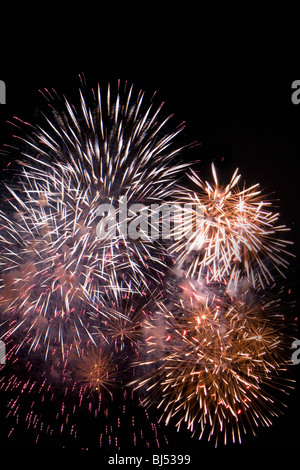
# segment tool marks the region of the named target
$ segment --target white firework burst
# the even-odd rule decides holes
[[[97,238],[98,207],[102,204],[114,204],[121,196],[126,197],[128,204],[141,203],[145,205],[165,201],[173,191],[176,175],[186,165],[172,162],[180,149],[173,145],[174,138],[181,131],[182,126],[171,133],[164,132],[169,116],[159,123],[160,106],[153,111],[152,103],[143,111],[144,92],[133,98],[133,87],[125,88],[121,94],[119,83],[115,101],[111,100],[110,85],[103,103],[99,86],[88,105],[81,90],[79,108],[60,100],[60,110],[53,109],[51,116],[45,116],[45,125],[31,127],[31,133],[23,139],[26,149],[22,151],[22,172],[19,186],[6,185],[9,195],[5,211],[1,212],[1,310],[1,315],[7,326],[4,337],[11,334],[23,336],[19,346],[27,345],[31,349],[44,349],[46,359],[53,344],[59,344],[64,358],[64,350],[73,344],[79,350],[81,344],[94,341],[90,332],[91,314],[99,312],[101,294],[107,289],[120,289],[124,292],[136,291],[140,293],[151,285],[162,282],[165,267],[165,251],[160,243],[154,243],[149,236],[133,240],[117,229],[113,237]],[[126,223],[133,217],[128,212]]]

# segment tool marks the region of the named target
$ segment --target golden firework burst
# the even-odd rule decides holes
[[[75,362],[74,368],[76,376],[79,382],[87,385],[90,390],[101,393],[105,390],[110,394],[115,383],[117,372],[117,365],[113,353],[109,349],[103,348],[98,349],[94,348],[81,358],[78,358]]]
[[[272,272],[273,268],[282,274],[282,269],[289,265],[284,255],[288,254],[286,246],[292,242],[280,238],[280,234],[289,230],[286,226],[278,224],[279,213],[275,212],[271,202],[262,193],[257,184],[247,188],[245,186],[241,189],[238,185],[241,176],[235,171],[228,185],[219,184],[215,167],[212,163],[213,184],[203,182],[195,172],[191,169],[190,178],[196,186],[196,192],[189,192],[185,202],[189,203],[184,210],[189,212],[190,220],[195,226],[191,227],[187,238],[175,241],[171,251],[177,254],[177,264],[185,268],[188,276],[201,278],[204,274],[214,281],[226,277],[233,283],[245,276],[254,286],[263,288],[274,279]]]
[[[201,438],[205,434],[208,438],[217,440],[221,434],[226,444],[230,438],[234,442],[240,440],[248,425],[255,434],[255,429],[259,424],[270,425],[274,416],[279,414],[281,406],[278,396],[286,393],[292,385],[283,377],[288,363],[285,354],[286,338],[284,334],[284,326],[280,318],[274,314],[275,306],[273,302],[268,302],[250,304],[246,302],[233,302],[228,298],[214,295],[201,302],[193,297],[188,300],[181,299],[170,307],[160,303],[158,311],[154,319],[146,323],[147,357],[142,366],[150,368],[148,375],[140,379],[137,388],[145,387],[148,394],[144,404],[149,406],[154,402],[161,411],[161,419],[167,424],[177,418],[177,429],[185,422],[186,427]]]

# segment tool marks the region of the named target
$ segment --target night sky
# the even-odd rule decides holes
[[[292,252],[299,256],[299,169],[298,162],[300,155],[300,105],[294,105],[291,100],[292,91],[291,84],[298,77],[278,78],[257,73],[252,76],[240,73],[231,74],[225,71],[210,73],[201,70],[197,64],[171,74],[160,69],[150,74],[141,70],[135,72],[126,70],[111,73],[107,67],[85,73],[86,81],[92,88],[99,82],[104,86],[108,81],[113,84],[119,79],[133,83],[136,88],[145,90],[149,97],[157,90],[157,102],[165,101],[165,113],[173,114],[172,123],[179,124],[185,120],[186,127],[176,140],[185,144],[194,143],[179,157],[193,162],[203,178],[210,177],[210,163],[215,162],[220,180],[227,181],[238,166],[247,186],[257,183],[269,194],[275,193],[281,215],[281,222],[291,228],[289,238],[295,242]],[[5,157],[1,154],[4,144],[11,141],[12,127],[6,122],[16,116],[25,121],[34,122],[40,106],[45,102],[37,90],[45,88],[53,88],[71,100],[76,100],[80,83],[77,72],[43,71],[23,71],[18,74],[0,70],[0,79],[6,82],[7,104],[0,106],[0,168],[6,167]],[[298,385],[286,402],[288,406],[285,415],[275,420],[272,428],[258,428],[256,439],[250,435],[245,437],[242,445],[228,446],[236,451],[245,450],[294,450],[298,447],[300,418],[299,411],[300,394]],[[169,445],[164,447],[164,453],[196,453],[207,450],[213,451],[213,445],[190,437],[190,433],[183,430],[179,435],[168,428]],[[1,445],[11,449],[21,448],[34,449],[31,437],[24,431],[11,440],[7,438],[7,427],[4,418],[4,405],[0,403]],[[286,279],[281,282],[291,289],[291,297],[296,303],[295,316],[299,315],[299,257],[291,260]],[[299,376],[299,365],[294,367],[295,378]],[[7,400],[6,394],[0,394],[0,400]],[[127,455],[124,448],[122,454]]]

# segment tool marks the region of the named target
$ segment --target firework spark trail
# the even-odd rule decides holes
[[[91,449],[113,449],[117,450],[136,447],[143,449],[160,446],[156,439],[165,439],[157,422],[139,402],[132,390],[119,388],[118,377],[118,371],[112,371],[114,381],[104,384],[109,390],[99,389],[99,381],[85,381],[83,376],[79,376],[82,368],[78,372],[78,381],[70,380],[66,376],[64,384],[48,380],[44,373],[40,381],[31,363],[26,369],[28,375],[26,380],[17,373],[11,374],[9,378],[5,376],[0,378],[0,389],[1,393],[9,390],[9,399],[6,418],[11,440],[15,434],[21,434],[23,442],[27,442],[26,433],[33,437],[33,442],[42,446],[46,444],[46,448],[54,444],[58,447],[64,447],[78,449],[78,445]],[[83,362],[81,367],[86,367],[87,363]],[[93,384],[97,386],[92,390]]]

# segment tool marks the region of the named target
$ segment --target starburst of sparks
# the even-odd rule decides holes
[[[242,436],[250,428],[254,434],[258,425],[271,425],[272,421],[284,408],[279,400],[293,388],[293,381],[283,377],[290,359],[286,356],[286,342],[285,327],[278,305],[275,301],[258,301],[253,304],[247,298],[237,301],[231,298],[227,294],[213,293],[205,297],[198,295],[194,282],[190,287],[190,297],[184,295],[172,304],[167,306],[162,302],[158,303],[156,316],[145,323],[146,347],[146,355],[142,365],[148,371],[135,382],[137,388],[144,387],[147,392],[144,404],[149,407],[153,402],[161,412],[160,420],[166,424],[175,421],[179,431],[183,422],[199,439],[205,436],[218,442],[222,435],[225,445],[229,440],[241,442]]]
[[[72,344],[77,347],[87,341],[94,341],[90,333],[90,313],[97,313],[101,305],[99,299],[106,288],[128,291],[139,289],[149,289],[152,284],[159,283],[165,275],[166,263],[161,245],[150,240],[134,240],[127,238],[121,232],[112,238],[98,238],[96,233],[97,223],[97,209],[101,203],[112,203],[122,196],[133,202],[151,203],[165,200],[171,192],[175,176],[185,165],[171,162],[180,149],[172,147],[172,141],[182,128],[166,135],[162,130],[168,119],[159,124],[158,119],[161,107],[154,111],[151,106],[142,114],[143,92],[134,100],[132,87],[125,91],[121,102],[119,87],[116,101],[111,103],[109,86],[104,106],[102,102],[100,87],[93,95],[93,103],[89,108],[81,92],[79,109],[75,110],[67,100],[64,104],[65,110],[59,115],[54,109],[52,120],[46,116],[47,129],[39,127],[30,138],[24,139],[29,150],[23,151],[23,170],[18,188],[7,187],[9,209],[0,213],[2,251],[0,261],[3,276],[0,302],[3,316],[7,318],[8,329],[4,339],[21,330],[26,331],[20,346],[26,343],[34,350],[42,346],[46,360],[52,341],[60,342],[63,358],[65,348]]]
[[[107,315],[108,319],[105,319],[103,325],[95,327],[98,335],[102,337],[105,335],[107,342],[114,344],[117,350],[123,350],[127,344],[133,347],[138,347],[143,340],[142,325],[143,321],[148,314],[149,310],[149,305],[153,300],[145,300],[145,292],[143,296],[132,293],[121,294],[120,291],[114,291],[113,296],[111,293],[107,295],[103,302],[103,307],[104,311],[108,311]],[[153,291],[153,297],[155,294]]]
[[[117,372],[117,364],[115,363],[112,351],[101,348],[98,350],[94,349],[85,356],[84,356],[78,360],[75,366],[77,378],[80,383],[87,384],[91,392],[96,391],[99,393],[103,392],[104,390],[110,393],[115,381],[115,376]]]
[[[27,125],[26,137],[19,138],[19,178],[4,184],[5,204],[0,210],[0,340],[6,341],[6,366],[0,366],[0,391],[11,394],[6,418],[37,432],[36,443],[42,434],[85,438],[85,427],[78,424],[81,420],[88,426],[92,418],[97,424],[97,446],[121,448],[121,422],[135,447],[143,441],[148,449],[153,439],[158,447],[161,426],[174,422],[179,430],[184,425],[200,438],[239,442],[250,427],[254,434],[258,425],[269,426],[281,410],[280,400],[293,386],[287,375],[290,364],[285,352],[289,338],[280,301],[272,292],[278,272],[283,275],[288,266],[288,240],[283,236],[288,227],[279,224],[279,215],[257,185],[239,187],[240,176],[237,169],[227,185],[220,184],[216,169],[212,163],[213,183],[204,182],[193,169],[188,174],[196,190],[184,188],[179,183],[188,165],[177,160],[185,146],[176,147],[173,142],[183,128],[182,124],[169,132],[171,116],[162,117],[163,105],[154,107],[154,95],[145,106],[145,93],[118,81],[114,100],[110,84],[105,91],[99,86],[87,93],[84,76],[79,76],[83,86],[76,106],[52,90],[43,92],[50,109],[37,125]],[[126,236],[119,226],[137,222],[138,212],[128,211],[123,221],[119,202],[123,197],[131,206],[157,207],[175,200],[178,208],[172,219],[174,241],[154,239],[149,232],[136,239]],[[109,218],[97,211],[103,205],[118,207]],[[178,235],[179,219],[185,221],[187,231],[183,238]],[[99,222],[107,225],[106,237],[98,237]],[[142,417],[142,427],[138,429],[135,413]],[[159,411],[159,423],[152,413],[153,407]]]
[[[279,213],[274,211],[271,202],[262,194],[258,184],[240,189],[238,185],[241,176],[236,169],[228,185],[219,184],[216,169],[212,163],[213,184],[201,180],[195,171],[191,170],[189,175],[196,188],[195,192],[189,191],[186,200],[193,207],[198,206],[198,215],[195,209],[188,209],[190,213],[191,227],[190,234],[186,239],[175,241],[172,250],[177,256],[177,263],[185,269],[188,276],[200,278],[206,276],[213,280],[225,278],[233,284],[239,281],[241,277],[246,278],[253,286],[263,288],[274,281],[273,268],[282,275],[284,269],[288,267],[287,255],[292,255],[286,250],[291,241],[278,237],[289,230],[286,226],[278,224]],[[192,224],[196,219],[196,229]]]

